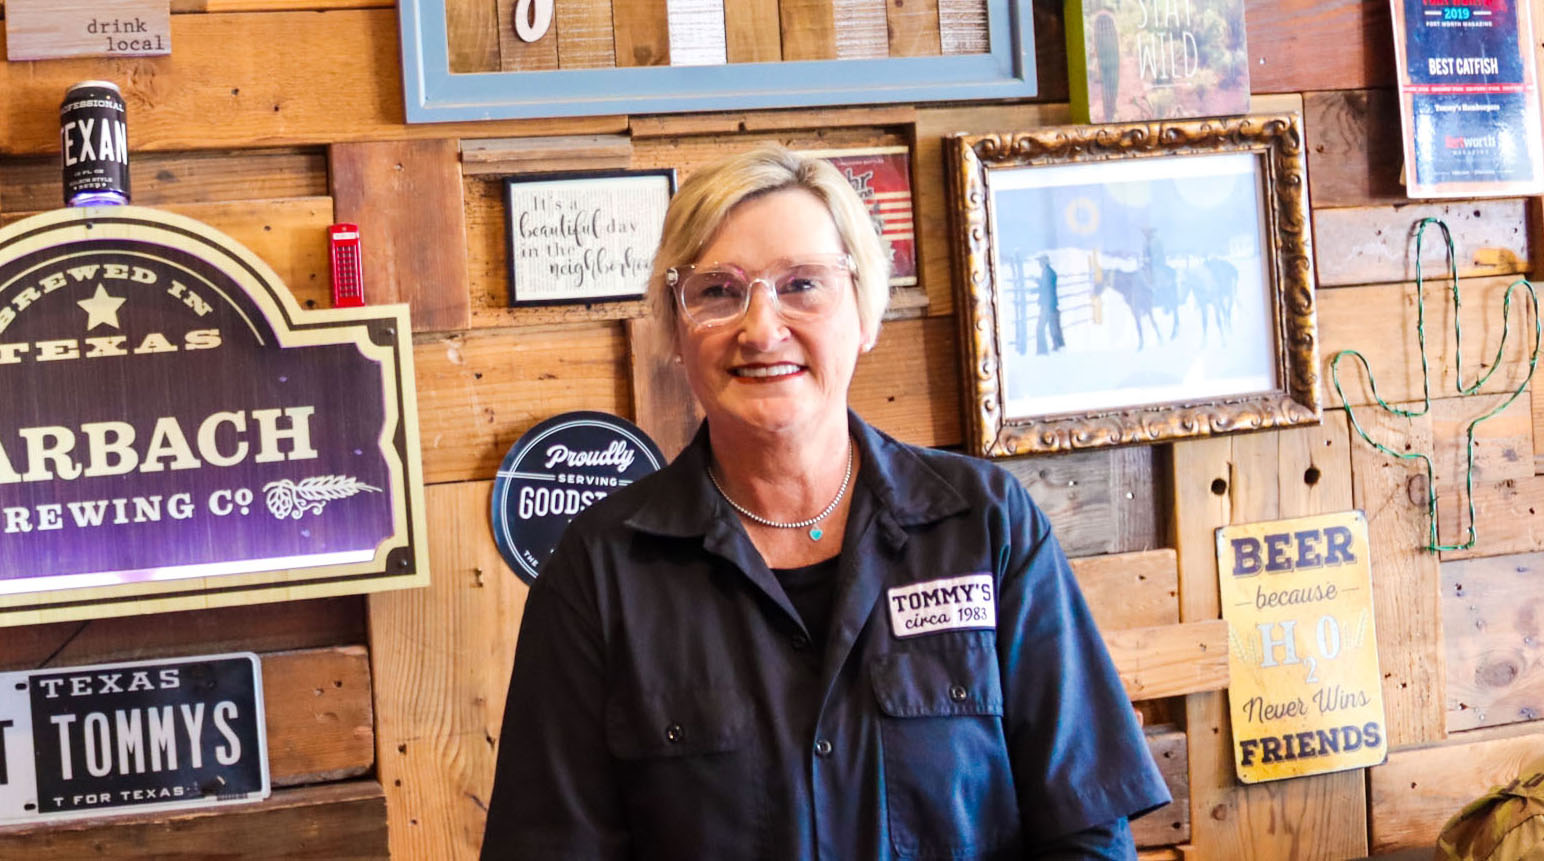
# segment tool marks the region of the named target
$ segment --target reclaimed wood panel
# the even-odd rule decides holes
[[[1216,528],[1230,524],[1232,443],[1226,436],[1171,443],[1172,480],[1170,506],[1180,573],[1180,607],[1182,620],[1189,622],[1220,619],[1220,605],[1214,535]],[[1191,840],[1199,855],[1208,858],[1243,858],[1248,845],[1240,825],[1239,799],[1235,787],[1232,739],[1227,702],[1222,692],[1192,694],[1185,698],[1190,802]]]
[[[467,328],[469,320],[468,274],[464,247],[466,232],[457,142],[451,139],[337,144],[331,148],[331,181],[337,219],[359,224],[366,301],[371,304],[408,302],[415,331],[437,331]]]
[[[4,649],[0,649],[0,671],[62,667],[249,650],[259,652],[308,649],[365,642],[364,599],[353,596],[170,613],[164,613],[6,628]]]
[[[290,290],[303,308],[330,308],[330,269],[326,228],[332,221],[332,198],[317,197],[286,200],[164,204],[158,208],[193,218],[228,235],[268,264]],[[7,212],[0,215],[0,226],[38,213],[30,212]]]
[[[616,66],[615,43],[611,0],[554,0],[554,18],[552,27],[557,36],[559,67],[565,69],[607,68]]]
[[[875,59],[889,56],[889,38],[887,30],[886,0],[831,0],[833,25],[835,30],[835,56],[839,59]]]
[[[671,46],[670,63],[677,66],[720,65],[727,62],[724,0],[670,0],[668,16],[668,38]]]
[[[275,791],[268,800],[251,804],[237,804],[178,814],[152,813],[14,828],[0,829],[0,857],[26,858],[30,861],[78,861],[83,858],[156,859],[228,858],[237,852],[256,851],[267,857],[321,861],[387,858],[386,804],[380,785],[371,779]]]
[[[1442,563],[1441,567],[1443,624],[1446,668],[1446,727],[1449,733],[1544,718],[1544,644],[1539,635],[1544,613],[1544,554],[1531,553]],[[1544,752],[1544,738],[1539,739],[1540,750]]]
[[[834,0],[780,0],[779,7],[782,57],[784,61],[832,59],[837,57]]]
[[[678,145],[686,143],[679,138],[703,135],[763,134],[773,132],[813,132],[841,137],[804,144],[791,139],[785,143],[795,148],[830,148],[834,146],[879,146],[883,144],[848,139],[857,131],[890,126],[909,126],[916,120],[917,110],[912,104],[817,108],[793,111],[781,110],[731,111],[702,114],[669,114],[630,117],[629,136],[636,142],[646,138],[678,138],[671,143]],[[728,144],[725,154],[754,146],[760,139],[741,138]],[[907,137],[891,132],[895,143],[906,143]],[[677,162],[659,161],[660,166],[681,167]],[[653,142],[656,148],[665,143]],[[656,152],[654,160],[662,157]]]
[[[1245,5],[1251,91],[1258,93],[1275,93],[1391,86],[1396,82],[1391,20],[1388,4],[1379,0],[1248,0]]]
[[[372,771],[376,754],[369,660],[364,646],[348,646],[325,649],[262,655],[263,691],[271,783],[275,787],[325,782],[361,776]]]
[[[392,8],[335,11],[182,15],[172,17],[172,43],[181,46],[174,57],[113,60],[76,59],[0,65],[0,154],[53,154],[58,148],[57,108],[62,93],[76,81],[107,78],[120,82],[129,106],[129,142],[133,153],[194,149],[237,149],[383,139],[611,133],[627,128],[625,116],[405,125],[397,13]],[[232,46],[265,46],[263,50],[232,50]]]
[[[445,0],[445,27],[450,71],[457,74],[500,71],[500,26],[512,29],[505,18],[501,18],[497,0]]]
[[[283,148],[267,150],[133,154],[130,167],[133,202],[139,205],[162,206],[166,204],[315,197],[328,195],[326,154],[320,148]],[[26,157],[6,160],[0,164],[0,195],[6,212],[49,210],[63,206],[60,163],[57,154],[50,157]]]
[[[568,171],[620,170],[628,167],[632,157],[632,142],[625,135],[575,135],[520,138],[471,139],[460,141],[461,173],[466,177],[492,175],[500,177],[517,174]],[[495,181],[493,191],[498,192],[502,202],[502,181]]]
[[[1530,735],[1454,741],[1440,746],[1392,752],[1386,764],[1369,769],[1372,840],[1373,853],[1434,846],[1442,825],[1471,801],[1518,776],[1524,765],[1537,758],[1544,747],[1544,735],[1536,725]]]
[[[1331,371],[1337,351],[1353,348],[1365,357],[1385,402],[1422,401],[1423,381],[1417,328],[1418,312],[1413,284],[1389,284],[1320,291],[1317,295],[1323,401],[1327,409],[1340,406]],[[1464,364],[1462,383],[1471,387],[1495,359],[1506,318],[1511,329],[1501,360],[1504,366],[1479,390],[1483,393],[1510,392],[1525,380],[1531,341],[1531,323],[1523,290],[1514,291],[1513,307],[1507,318],[1502,317],[1503,299],[1514,278],[1508,277],[1465,279],[1460,282]],[[1427,355],[1432,398],[1454,397],[1458,391],[1452,293],[1448,284],[1428,282],[1423,292],[1426,313]],[[1353,357],[1340,360],[1341,383],[1347,398],[1358,407],[1357,418],[1378,411],[1369,406],[1376,403],[1364,369]]]
[[[1146,727],[1146,738],[1149,750],[1173,799],[1172,803],[1130,823],[1135,844],[1142,848],[1165,846],[1190,840],[1189,779],[1187,768],[1187,737],[1183,731],[1171,726]]]
[[[521,39],[514,28],[513,17],[519,0],[496,0],[500,61],[499,69],[503,71],[549,71],[558,69],[558,39],[555,33],[556,21],[551,25],[543,37],[534,42],[527,42]]]
[[[1486,556],[1544,551],[1544,476],[1532,475],[1524,479],[1478,484],[1474,487],[1473,499],[1478,530],[1476,545],[1471,549],[1442,551],[1440,555],[1443,562]],[[1439,518],[1446,507],[1451,506],[1453,523],[1467,525],[1467,508],[1462,508],[1462,498],[1453,498],[1451,502],[1439,500]],[[1467,538],[1467,533],[1455,530],[1455,534]]]
[[[944,318],[891,321],[883,326],[874,349],[859,360],[849,394],[849,405],[869,422],[902,441],[923,446],[957,446],[962,438],[956,362],[954,321]]]
[[[782,59],[782,44],[779,0],[724,0],[727,63],[772,62]]]
[[[896,57],[933,56],[942,53],[938,0],[901,0],[884,5],[887,18],[889,55]]]
[[[1466,476],[1470,465],[1467,442],[1468,424],[1498,406],[1509,395],[1491,395],[1466,398],[1442,398],[1432,402],[1432,421],[1435,452],[1433,459],[1438,506],[1439,541],[1446,545],[1462,544],[1468,540],[1470,519]],[[1477,516],[1480,499],[1504,496],[1513,482],[1530,482],[1534,479],[1532,414],[1529,399],[1524,396],[1514,401],[1500,413],[1475,426],[1472,464]],[[1479,539],[1472,555],[1495,555],[1496,547],[1490,523],[1480,520]]]
[[[624,340],[616,324],[599,324],[573,327],[511,330],[424,337],[415,346],[420,435],[426,484],[492,478],[509,447],[529,428],[552,415],[573,410],[598,410],[624,416],[630,415]]]
[[[610,4],[614,34],[614,65],[621,67],[671,65],[671,42],[667,0],[625,0]]]
[[[983,53],[990,50],[985,0],[937,0],[941,40],[941,52],[946,55],[977,53]]]
[[[1310,199],[1316,208],[1408,203],[1401,180],[1403,145],[1397,95],[1393,89],[1357,89],[1304,93],[1304,128],[1307,147]]]
[[[1238,858],[1361,857],[1367,853],[1365,789],[1361,772],[1354,770],[1265,784],[1239,785],[1233,790],[1239,841],[1246,849]],[[1278,433],[1240,434],[1232,437],[1232,475],[1229,483],[1232,523],[1245,523],[1269,520],[1301,513],[1284,509],[1282,485],[1300,482],[1306,467],[1295,459],[1282,464]],[[1226,754],[1229,771],[1232,767],[1231,736]],[[1301,497],[1294,492],[1287,495],[1287,501]],[[1323,500],[1324,504],[1335,505],[1337,500]]]
[[[635,422],[653,440],[667,460],[673,460],[690,441],[701,423],[703,411],[695,399],[669,334],[661,324],[650,317],[627,320],[630,371]]]
[[[1223,690],[1228,687],[1227,623],[1221,619],[1162,626],[1100,632],[1127,693],[1134,700],[1156,699],[1198,692]]]
[[[481,844],[509,678],[527,587],[507,566],[488,536],[487,517],[492,482],[466,482],[427,488],[432,579],[428,588],[370,596],[371,661],[377,680],[377,726],[380,754],[379,772],[386,795],[393,858],[474,857]]]
[[[1446,734],[1442,695],[1444,685],[1440,582],[1437,556],[1425,550],[1428,526],[1425,475],[1418,465],[1388,457],[1359,440],[1351,447],[1354,504],[1367,514],[1370,546],[1378,549],[1373,571],[1374,610],[1386,716],[1387,742],[1390,748],[1441,739]],[[1381,412],[1364,410],[1363,427],[1398,450],[1432,451],[1432,428],[1430,415],[1414,419],[1398,418]]]
[[[1277,434],[1279,461],[1279,504],[1283,518],[1349,510],[1354,506],[1351,472],[1351,445],[1362,444],[1359,437],[1353,441],[1344,412],[1327,410],[1321,425],[1284,430]]]
[[[195,12],[210,13],[233,12],[259,12],[316,11],[334,9],[380,8],[393,8],[391,0],[171,0],[171,10],[174,14]]]
[[[1158,508],[1154,503],[1154,448],[1140,446],[1117,449],[1105,449],[1048,456],[1036,456],[1002,459],[996,462],[1019,479],[1051,522],[1064,552],[1073,557],[1151,549],[1160,545]]]
[[[1316,269],[1319,287],[1414,281],[1416,229],[1422,217],[1439,218],[1448,225],[1455,247],[1455,257],[1460,278],[1523,274],[1529,265],[1531,241],[1526,231],[1526,204],[1524,199],[1507,198],[1483,201],[1314,210],[1313,216]],[[1439,228],[1428,226],[1422,239],[1421,272],[1428,285],[1445,284],[1447,275],[1446,248]]]
[[[1106,631],[1179,624],[1179,596],[1177,559],[1174,549],[1162,548],[1156,550],[1109,554],[1071,559],[1071,566],[1097,626]]]

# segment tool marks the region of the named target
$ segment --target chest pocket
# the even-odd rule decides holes
[[[886,802],[891,840],[897,855],[907,858],[949,858],[995,852],[1016,840],[1020,822],[1006,743],[1002,729],[1003,699],[992,635],[963,638],[948,636],[915,640],[910,649],[878,658],[872,665],[872,684],[881,716]]]
[[[646,694],[634,690],[614,692],[606,704],[605,731],[608,748],[617,762],[620,792],[637,857],[731,857],[752,855],[746,849],[757,845],[766,807],[765,765],[752,738],[752,717],[747,696],[736,690],[693,687]],[[712,804],[683,803],[682,799],[712,799]]]

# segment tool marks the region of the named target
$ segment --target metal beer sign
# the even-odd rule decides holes
[[[1251,783],[1371,766],[1385,761],[1387,738],[1375,629],[1366,520],[1360,510],[1271,522],[1237,525],[1216,530],[1222,615],[1229,625],[1230,688],[1229,696],[1237,775],[1242,782]]]
[[[410,334],[405,307],[303,311],[273,271],[234,241],[190,219],[139,207],[57,210],[0,229],[0,460],[0,625],[349,593],[426,583],[427,571]]]

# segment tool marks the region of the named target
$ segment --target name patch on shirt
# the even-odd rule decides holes
[[[994,577],[989,573],[975,573],[888,589],[887,595],[893,635],[902,638],[954,629],[995,629],[995,606]]]

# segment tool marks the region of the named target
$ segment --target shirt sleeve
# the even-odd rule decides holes
[[[999,558],[1000,572],[997,644],[1005,698],[1004,722],[1026,845],[1031,846],[1122,818],[1134,818],[1172,800],[1153,760],[1128,698],[1065,557],[1045,518],[1016,481],[1009,480],[1005,526],[1007,533]]]
[[[481,859],[601,859],[625,857],[627,835],[604,730],[605,680],[604,646],[597,620],[572,593],[583,590],[567,588],[586,567],[575,543],[564,540],[544,567],[525,604],[499,742],[494,788],[490,799]]]
[[[1113,822],[1085,829],[1058,839],[1053,842],[1030,851],[1026,856],[1036,861],[1136,861],[1137,857],[1133,837],[1126,819],[1122,818]]]

